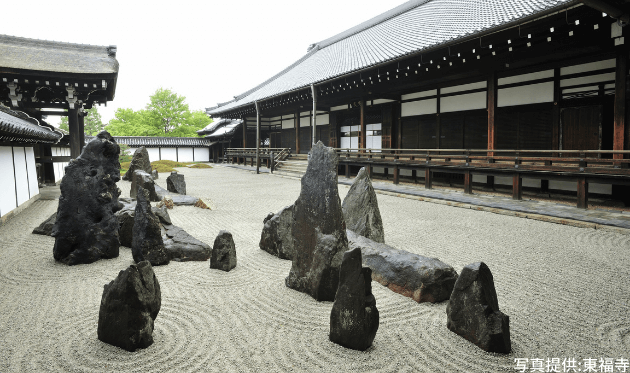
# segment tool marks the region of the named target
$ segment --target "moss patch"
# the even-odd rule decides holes
[[[191,166],[188,167],[190,168],[211,168],[213,167],[206,164],[200,163],[196,163],[198,164],[195,164]]]

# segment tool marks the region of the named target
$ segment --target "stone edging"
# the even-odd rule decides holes
[[[39,200],[41,196],[41,192],[37,194],[17,207],[5,215],[0,218],[0,227],[4,226],[8,221],[21,212],[25,209],[32,205],[35,201]]]

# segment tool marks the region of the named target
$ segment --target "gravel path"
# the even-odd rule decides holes
[[[170,212],[173,222],[210,246],[221,228],[232,232],[238,253],[238,266],[229,273],[209,269],[209,262],[172,263],[155,269],[162,291],[162,308],[155,323],[154,343],[150,348],[131,353],[98,341],[96,333],[99,307],[103,286],[133,262],[130,250],[122,246],[119,258],[73,267],[55,263],[52,256],[53,238],[30,234],[31,230],[56,210],[57,201],[38,201],[0,228],[0,372],[52,371],[65,372],[177,372],[197,371],[238,372],[244,371],[473,372],[514,371],[514,358],[575,358],[578,363],[588,358],[630,358],[630,293],[628,289],[630,236],[446,206],[378,194],[387,244],[419,254],[436,257],[454,266],[458,272],[470,262],[485,261],[493,272],[501,310],[510,316],[513,353],[506,355],[487,353],[446,329],[446,304],[418,304],[373,282],[373,289],[380,315],[380,326],[372,348],[365,352],[351,351],[328,341],[331,302],[318,302],[283,285],[292,263],[272,256],[258,248],[264,216],[294,202],[300,191],[300,181],[221,167],[209,169],[184,169],[188,193],[212,201],[213,211],[190,207],[176,207]],[[128,195],[130,183],[120,181],[123,197]],[[340,194],[343,199],[350,187],[340,185]],[[166,188],[164,177],[157,182]]]

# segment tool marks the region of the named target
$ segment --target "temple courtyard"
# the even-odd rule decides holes
[[[134,262],[129,248],[121,247],[119,258],[71,267],[54,262],[52,251],[55,239],[30,232],[57,209],[57,199],[40,199],[0,227],[0,372],[193,372],[303,371],[310,372],[481,372],[514,371],[518,365],[530,368],[558,362],[558,372],[574,363],[577,371],[593,364],[622,369],[630,354],[630,256],[630,236],[619,232],[570,226],[381,194],[377,194],[388,246],[439,259],[461,271],[465,265],[483,260],[492,271],[501,311],[510,317],[512,352],[506,355],[486,352],[446,328],[446,303],[419,303],[372,282],[381,322],[373,346],[364,352],[347,349],[328,340],[331,302],[319,302],[284,285],[292,263],[263,252],[258,246],[265,216],[295,202],[300,192],[300,181],[216,165],[213,169],[179,169],[185,175],[188,194],[207,200],[212,210],[179,206],[169,211],[173,223],[210,246],[221,229],[230,231],[235,240],[238,262],[236,268],[229,272],[209,269],[209,262],[175,262],[154,268],[162,290],[162,307],[155,321],[154,344],[132,353],[102,342],[97,337],[97,323],[103,286]],[[123,197],[129,196],[130,182],[119,181]],[[339,185],[339,194],[343,200],[350,186]],[[166,174],[155,182],[166,189]]]

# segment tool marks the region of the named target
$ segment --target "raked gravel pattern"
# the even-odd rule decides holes
[[[56,263],[52,257],[53,238],[30,234],[31,230],[57,209],[57,201],[39,200],[0,228],[0,372],[270,372],[274,371],[317,372],[475,372],[514,371],[514,358],[569,359],[630,358],[630,236],[435,204],[378,194],[387,245],[443,260],[459,271],[470,262],[485,261],[493,273],[501,311],[510,316],[513,353],[503,355],[485,352],[446,329],[446,303],[420,305],[373,282],[373,289],[380,315],[380,326],[372,347],[364,352],[348,350],[327,340],[332,302],[318,302],[283,285],[292,263],[272,256],[258,248],[264,216],[294,202],[300,192],[300,181],[218,166],[211,169],[181,169],[186,178],[188,194],[210,200],[213,210],[176,206],[170,213],[173,222],[210,246],[221,228],[233,233],[238,259],[237,267],[229,272],[209,269],[209,262],[174,262],[154,269],[162,288],[162,308],[155,322],[154,345],[131,353],[97,340],[97,321],[103,286],[133,262],[129,248],[122,247],[119,258],[71,267]],[[119,182],[124,197],[129,195],[130,182]],[[341,199],[350,187],[339,185]],[[156,182],[166,188],[164,178]]]

